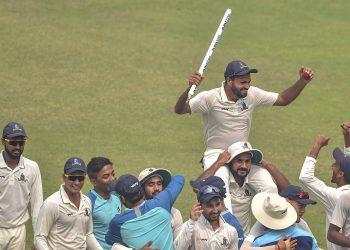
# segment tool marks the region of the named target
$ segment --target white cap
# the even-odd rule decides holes
[[[260,163],[263,157],[263,153],[260,150],[256,149],[252,149],[252,148],[249,142],[243,141],[239,141],[229,146],[228,151],[229,152],[231,156],[227,163],[231,162],[232,159],[239,155],[243,153],[250,152],[252,156],[252,163],[256,163],[254,164]]]

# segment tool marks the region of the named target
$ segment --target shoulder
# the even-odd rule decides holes
[[[34,161],[27,158],[23,156],[22,155],[23,159],[24,166],[34,170],[39,170],[39,164],[38,166],[37,162]]]
[[[54,209],[54,208],[59,206],[62,202],[61,195],[59,191],[57,191],[48,197],[43,203],[43,207],[48,209]]]

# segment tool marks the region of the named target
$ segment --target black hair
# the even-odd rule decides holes
[[[90,179],[96,179],[97,175],[97,174],[104,166],[109,165],[113,165],[113,164],[108,158],[102,157],[93,157],[87,165],[87,173]]]

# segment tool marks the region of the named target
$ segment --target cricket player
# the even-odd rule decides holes
[[[35,245],[38,250],[62,249],[69,250],[88,249],[99,250],[103,250],[96,239],[93,233],[93,224],[91,210],[91,204],[90,199],[81,192],[86,176],[86,166],[83,160],[77,157],[74,157],[67,160],[64,166],[64,171],[63,178],[64,184],[61,185],[60,190],[48,197],[44,202],[40,210],[36,226],[35,237]]]
[[[251,74],[259,72],[255,69],[249,68],[247,64],[239,60],[234,60],[228,64],[224,73],[224,80],[221,87],[199,93],[195,97],[188,101],[188,95],[191,85],[200,85],[203,79],[202,75],[197,72],[188,78],[189,86],[183,94],[179,98],[175,106],[175,112],[178,114],[184,114],[201,113],[203,117],[205,150],[203,160],[204,170],[208,169],[217,160],[219,155],[233,143],[240,141],[247,141],[251,125],[253,111],[256,107],[263,106],[286,106],[295,100],[299,95],[307,84],[313,79],[314,75],[313,70],[307,67],[301,67],[299,71],[299,78],[296,83],[280,93],[267,92],[261,89],[251,85]],[[252,165],[252,170],[248,176],[249,183],[254,187],[259,187],[263,186],[265,192],[276,192],[274,184],[266,181],[270,179],[266,170]],[[219,176],[226,180],[229,176]]]
[[[331,182],[336,184],[337,188],[326,185],[325,182],[315,177],[315,169],[318,155],[323,147],[327,146],[330,138],[324,135],[318,135],[315,140],[314,144],[308,156],[306,157],[300,173],[299,180],[319,201],[325,207],[326,217],[326,235],[327,233],[333,212],[341,194],[345,191],[350,190],[350,163],[340,164],[340,160],[344,157],[350,157],[350,122],[342,122],[341,127],[344,139],[344,153],[338,148],[333,149],[333,157],[335,161],[331,166],[332,172]],[[332,250],[342,250],[346,248],[334,244],[327,240],[327,249]]]
[[[147,241],[153,240],[152,248],[173,250],[173,235],[171,225],[171,208],[182,189],[184,185],[184,176],[173,176],[167,187],[151,200],[145,200],[145,196],[143,188],[137,178],[131,175],[123,175],[118,178],[116,187],[116,191],[120,196],[122,202],[127,209],[113,218],[110,224],[108,232],[106,236],[106,242],[111,245],[115,243],[123,244],[133,248],[141,248]]]
[[[91,201],[92,209],[93,228],[93,232],[97,240],[100,244],[104,250],[110,250],[112,246],[106,243],[105,236],[107,233],[110,222],[116,214],[121,212],[121,202],[115,191],[111,190],[111,185],[116,179],[115,172],[113,168],[113,164],[108,158],[102,157],[93,157],[87,165],[87,173],[92,184],[93,188],[87,194]]]
[[[171,179],[171,174],[168,170],[160,168],[146,168],[139,174],[138,179],[145,192],[145,196],[147,200],[152,199],[165,189],[169,183]],[[177,208],[171,207],[171,222],[173,233],[174,240],[180,231],[183,221],[181,213]]]
[[[25,250],[26,234],[25,222],[29,219],[28,210],[28,205],[30,202],[33,229],[35,229],[35,223],[36,223],[40,207],[43,201],[42,181],[38,164],[35,162],[26,158],[22,155],[27,138],[26,132],[21,124],[14,122],[10,122],[3,128],[2,139],[2,143],[4,148],[1,152],[0,161],[0,249],[5,250],[9,249],[14,250]]]
[[[223,198],[221,190],[219,188],[212,186],[203,186],[198,192],[197,197],[198,203],[193,206],[191,213],[190,219],[184,223],[183,229],[175,240],[175,249],[182,250],[187,249],[210,249],[214,250],[227,249],[234,249],[238,250],[238,237],[236,229],[232,226],[224,221],[220,215],[221,211],[224,209],[221,202]]]

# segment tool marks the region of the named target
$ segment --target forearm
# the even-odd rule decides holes
[[[197,179],[197,181],[199,181],[207,178],[211,176],[214,176],[216,172],[217,172],[220,167],[224,165],[222,162],[217,160],[217,161],[200,175]]]
[[[241,247],[240,250],[275,250],[275,245],[262,247],[252,247],[251,245],[252,243],[248,241],[244,241],[244,242]]]
[[[329,229],[327,235],[327,240],[340,246],[345,247],[350,247],[350,239],[341,233],[335,230],[333,230]]]
[[[192,241],[192,237],[194,228],[195,221],[194,221],[191,218],[182,225],[182,229],[180,233],[176,238],[174,241],[174,246],[175,250],[179,250],[188,249],[191,245]]]
[[[289,184],[290,184],[288,180],[271,162],[267,162],[264,166],[268,171],[275,181],[280,191],[284,190]]]
[[[307,84],[303,81],[299,79],[296,83],[287,89],[280,93],[276,102],[275,105],[280,106],[285,106],[289,104],[295,100]]]
[[[175,112],[178,114],[182,114],[186,113],[186,108],[188,105],[188,93],[190,89],[190,85],[186,90],[179,98],[175,106]]]
[[[350,134],[344,134],[344,144],[346,148],[349,147],[350,147]]]
[[[317,144],[314,144],[308,156],[313,158],[316,159],[317,159],[319,153],[321,149],[321,146]]]

